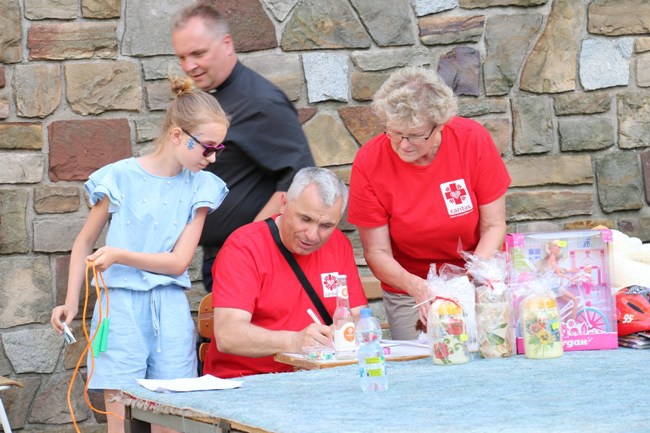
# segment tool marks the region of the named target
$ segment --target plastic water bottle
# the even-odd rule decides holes
[[[379,343],[381,338],[382,332],[380,324],[372,315],[372,310],[368,308],[361,309],[361,317],[356,326],[356,338],[359,343],[358,356],[358,363],[361,382],[361,387],[364,392],[381,391],[386,390],[388,386],[386,372],[383,350]]]
[[[345,275],[338,275],[337,280],[338,289],[337,296],[337,306],[333,314],[334,332],[334,343],[335,355],[337,359],[352,359],[356,356],[357,348],[355,337],[355,326],[352,314],[349,305],[348,289],[347,284],[347,279]]]

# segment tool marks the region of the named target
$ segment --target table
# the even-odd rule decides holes
[[[428,345],[417,343],[410,341],[384,340],[381,347],[388,347],[390,351],[385,357],[386,361],[393,362],[400,362],[426,358],[431,356],[431,350]],[[275,361],[291,365],[296,369],[308,369],[306,370],[338,367],[348,365],[357,364],[357,358],[344,360],[336,359],[323,361],[309,360],[303,354],[285,353],[280,353],[274,356]]]
[[[650,432],[650,418],[644,405],[650,390],[647,368],[650,363],[650,351],[620,348],[616,350],[566,352],[563,357],[547,360],[531,360],[519,355],[504,359],[479,359],[463,365],[447,366],[433,365],[430,359],[388,363],[389,389],[385,392],[365,394],[361,392],[355,364],[334,368],[244,377],[242,388],[232,390],[171,394],[154,393],[136,385],[123,389],[120,398],[128,410],[127,431],[134,433],[143,425],[142,421],[158,423],[191,433],[239,431],[258,433],[330,433],[339,431],[350,433],[403,432],[550,433],[577,432],[600,433],[624,432],[631,433]]]

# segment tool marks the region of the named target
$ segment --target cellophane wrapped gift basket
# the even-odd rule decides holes
[[[524,329],[521,314],[522,301],[531,294],[532,281],[541,281],[554,296],[561,325],[561,337],[564,351],[603,349],[612,349],[618,347],[615,309],[611,288],[608,262],[612,238],[611,230],[584,230],[540,233],[522,233],[508,234],[506,240],[508,283],[513,293],[514,319],[517,353],[524,353]]]
[[[432,302],[427,321],[427,335],[432,348],[432,360],[435,365],[447,365],[462,364],[470,361],[476,352],[476,326],[474,288],[463,268],[451,265],[442,265],[439,276],[436,272],[435,265],[432,265],[428,276],[429,289]]]
[[[461,252],[461,256],[465,259],[467,272],[472,276],[475,288],[477,337],[478,351],[483,358],[498,358],[509,357],[513,352],[514,333],[512,327],[513,313],[511,291],[506,283],[507,271],[507,255],[500,252],[489,258],[482,258],[466,252]]]

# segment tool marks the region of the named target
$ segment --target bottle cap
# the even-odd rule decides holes
[[[360,317],[372,317],[372,312],[371,308],[362,308],[360,312]]]

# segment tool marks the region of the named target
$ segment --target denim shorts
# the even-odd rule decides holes
[[[149,291],[136,291],[125,289],[108,289],[109,301],[109,324],[106,348],[105,352],[94,353],[94,368],[91,375],[92,362],[90,348],[88,352],[87,367],[90,378],[89,389],[116,389],[136,383],[136,379],[167,379],[197,377],[197,362],[195,340],[195,326],[191,316],[188,301],[183,289],[177,286],[166,286],[153,289]],[[93,317],[90,336],[94,335],[98,319],[98,304],[96,304]],[[106,316],[106,298],[102,291],[103,318]]]

